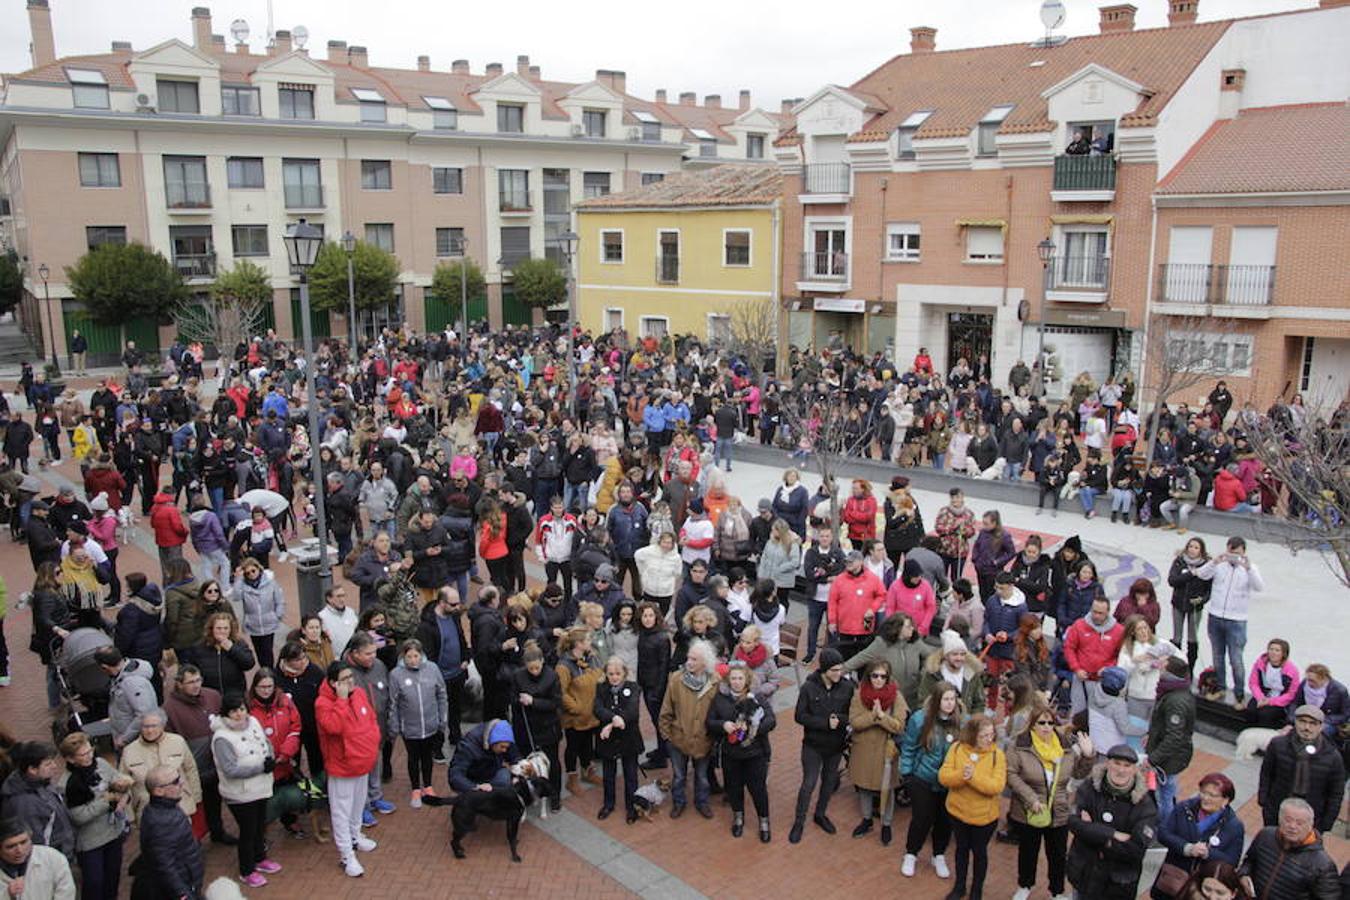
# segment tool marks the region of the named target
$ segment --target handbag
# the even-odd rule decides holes
[[[1049,828],[1053,821],[1053,803],[1061,769],[1062,758],[1055,765],[1046,800],[1040,812],[1034,812],[1027,808],[1026,813],[1026,822],[1028,826],[1035,828]]]
[[[1159,871],[1153,887],[1155,891],[1169,897],[1176,897],[1190,879],[1190,873],[1175,864],[1164,863]]]

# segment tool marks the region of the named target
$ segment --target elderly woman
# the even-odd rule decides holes
[[[204,812],[198,809],[203,796],[197,765],[187,741],[181,736],[166,731],[167,717],[160,709],[142,714],[140,720],[138,737],[123,749],[118,770],[132,777],[131,812],[137,817],[149,802],[149,795],[145,781],[149,772],[159,766],[165,766],[176,772],[182,780],[183,788],[179,801],[179,808],[193,820],[193,831],[199,838],[207,832]]]
[[[1181,883],[1207,861],[1222,861],[1236,866],[1241,855],[1245,836],[1244,825],[1231,806],[1235,796],[1235,786],[1229,778],[1221,773],[1208,773],[1200,779],[1198,795],[1175,805],[1170,814],[1159,821],[1158,839],[1167,849],[1166,861],[1150,895],[1157,900],[1167,900]]]
[[[618,768],[622,766],[624,781],[624,799],[627,823],[631,824],[638,819],[635,797],[639,781],[638,758],[644,748],[640,727],[641,690],[636,683],[629,680],[627,667],[621,658],[614,656],[605,664],[605,681],[597,687],[594,702],[594,714],[600,725],[597,735],[596,753],[602,761],[603,781],[603,803],[597,817],[605,820],[614,810]]]
[[[709,710],[717,693],[717,652],[707,640],[694,639],[689,642],[683,664],[669,676],[658,717],[658,732],[666,745],[673,771],[671,819],[683,815],[687,800],[686,787],[688,770],[691,764],[694,772],[694,805],[701,815],[711,819],[709,770],[711,745],[706,722]]]
[[[894,789],[898,783],[898,749],[893,738],[902,730],[908,711],[905,700],[892,676],[890,662],[879,658],[865,666],[866,676],[850,701],[849,722],[852,732],[849,773],[860,800],[861,820],[853,831],[853,837],[860,837],[871,831],[878,805],[881,821],[880,842],[888,847],[892,839],[891,823],[894,811]]]
[[[726,507],[717,518],[714,551],[720,572],[728,572],[734,567],[744,567],[752,552],[751,529],[751,516],[742,505],[739,497],[728,494]]]
[[[748,789],[757,815],[760,840],[767,844],[771,839],[767,779],[770,750],[768,735],[777,724],[769,698],[756,692],[755,675],[743,663],[732,662],[722,685],[716,690],[706,717],[706,730],[720,743],[722,766],[726,783],[726,796],[733,812],[732,837],[742,837],[744,825],[744,792]]]
[[[118,772],[111,764],[96,755],[87,735],[75,731],[61,742],[60,749],[68,770],[57,784],[76,828],[76,856],[82,876],[82,896],[90,900],[117,900],[122,863],[123,847],[128,826],[131,778]]]

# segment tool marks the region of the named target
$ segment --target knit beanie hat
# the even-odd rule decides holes
[[[504,720],[497,720],[492,725],[489,731],[489,745],[502,742],[515,744],[514,734],[510,723]]]
[[[836,648],[828,647],[821,650],[818,657],[819,661],[819,670],[825,671],[843,663],[843,658],[840,652]]]
[[[968,649],[965,643],[957,632],[949,629],[945,630],[941,633],[942,647],[942,653],[944,656],[950,653],[960,651],[964,651]]]

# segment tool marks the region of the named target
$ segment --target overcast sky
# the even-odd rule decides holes
[[[1039,18],[1040,0],[931,0],[888,3],[877,0],[833,0],[824,4],[799,0],[692,0],[659,6],[650,1],[627,4],[581,0],[514,0],[469,4],[444,0],[273,0],[274,28],[308,27],[310,52],[322,58],[330,38],[368,46],[371,64],[413,68],[418,54],[430,54],[435,69],[446,69],[451,59],[469,58],[474,73],[496,60],[513,69],[517,55],[527,53],[548,79],[588,81],[598,67],[625,70],[629,92],[650,99],[657,88],[722,95],[724,104],[734,104],[740,88],[752,89],[755,105],[774,109],[782,98],[808,95],[825,83],[848,84],[897,53],[909,51],[909,27],[936,26],[938,50],[1033,40],[1043,33]],[[58,56],[108,51],[111,40],[129,40],[138,51],[175,36],[191,43],[190,0],[50,0]],[[24,0],[1,0],[0,5],[0,72],[22,71],[30,66],[29,33]],[[196,0],[211,7],[214,32],[229,35],[230,21],[241,17],[250,25],[255,52],[266,44],[267,0]],[[1201,0],[1201,20],[1314,7],[1317,0]],[[1098,8],[1110,0],[1064,0],[1069,13],[1061,32],[1073,35],[1098,31]],[[1138,28],[1166,25],[1167,0],[1135,0]]]

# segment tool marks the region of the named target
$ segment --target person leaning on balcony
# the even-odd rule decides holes
[[[1066,148],[1065,153],[1069,155],[1086,155],[1090,153],[1091,148],[1081,129],[1074,129],[1072,139]]]

